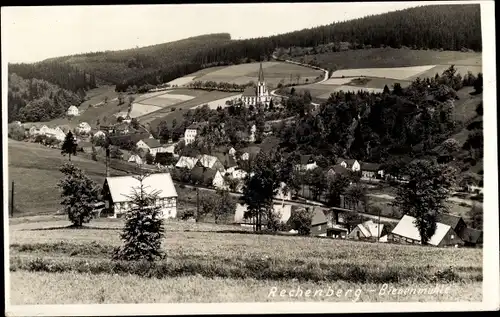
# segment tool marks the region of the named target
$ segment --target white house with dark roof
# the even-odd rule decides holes
[[[119,217],[128,211],[134,206],[132,205],[134,190],[138,190],[140,183],[138,179],[133,176],[128,175],[126,176],[107,177],[104,182],[103,193],[106,208],[112,217]],[[161,216],[164,218],[175,218],[177,214],[177,193],[170,174],[168,173],[156,173],[146,177],[143,181],[144,189],[146,193],[157,193],[157,199],[154,204],[161,207]]]
[[[195,122],[188,126],[185,131],[184,136],[184,140],[186,145],[187,145],[195,141],[196,137],[200,132],[208,123],[206,122]]]
[[[318,167],[317,164],[312,155],[300,155],[300,162],[294,167],[298,170],[310,170],[314,169]]]
[[[393,230],[387,236],[387,240],[390,242],[394,242],[406,244],[421,244],[421,236],[415,224],[415,218],[405,214]],[[450,225],[440,222],[436,222],[436,229],[434,234],[427,243],[430,245],[440,247],[460,245],[464,245],[464,241],[460,237],[453,229]]]
[[[79,111],[77,107],[75,106],[70,106],[67,111],[67,115],[70,116],[79,116]]]
[[[169,151],[168,150],[168,149],[162,146],[160,142],[156,139],[152,138],[144,138],[146,139],[139,140],[136,144],[136,146],[140,149],[144,149],[145,151],[151,153],[155,157],[157,153],[161,153]]]
[[[260,63],[257,86],[253,87],[249,87],[245,89],[242,95],[241,99],[244,104],[248,106],[252,105],[254,106],[260,103],[267,106],[271,100],[271,95],[268,89],[264,79],[264,75],[262,67],[262,63]]]
[[[337,164],[347,169],[349,169],[355,172],[357,172],[361,170],[361,165],[357,160],[353,159],[344,159],[341,158],[337,159]]]

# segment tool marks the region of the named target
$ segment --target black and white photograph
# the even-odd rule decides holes
[[[499,229],[494,1],[402,2],[250,3],[2,7],[2,114],[5,295],[7,316],[40,316],[220,313],[310,313],[498,310],[500,306]]]

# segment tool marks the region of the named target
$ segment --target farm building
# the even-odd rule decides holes
[[[127,176],[106,177],[102,193],[106,208],[106,212],[114,217],[119,217],[132,208],[132,196],[134,191],[138,190],[140,183],[136,177],[127,175]],[[146,177],[143,181],[144,190],[148,193],[157,193],[156,205],[161,206],[162,218],[175,218],[177,213],[177,194],[170,173],[156,173]]]
[[[196,137],[207,124],[209,123],[205,122],[196,122],[191,124],[191,125],[187,127],[184,133],[184,140],[186,145],[187,145],[195,141]]]
[[[327,177],[330,178],[334,177],[336,175],[342,175],[346,176],[349,175],[349,170],[341,165],[335,165],[331,167],[330,167],[327,172]]]
[[[391,233],[388,234],[388,241],[406,244],[421,244],[420,234],[415,224],[414,225],[415,218],[407,215],[404,215],[402,219],[398,223]],[[455,231],[449,225],[438,222],[436,224],[436,230],[434,234],[428,242],[429,245],[440,247],[460,245],[464,245],[464,243]]]
[[[311,170],[316,168],[317,166],[316,162],[313,157],[312,155],[301,155],[299,164],[297,164],[295,168],[298,170]]]
[[[477,230],[472,228],[467,228],[465,221],[461,217],[449,214],[444,213],[437,216],[437,221],[447,225],[451,227],[458,235],[464,242],[465,246],[473,246],[482,244],[482,236],[483,234],[481,230]]]
[[[259,70],[257,86],[255,87],[249,87],[245,89],[242,95],[241,100],[246,106],[261,104],[268,106],[271,100],[271,96],[264,79],[264,75],[262,67],[262,63],[261,62]]]
[[[70,106],[67,111],[67,115],[70,116],[79,116],[79,111],[77,107],[75,106]]]
[[[338,164],[347,169],[349,169],[355,172],[357,172],[361,170],[361,166],[359,162],[357,160],[353,159],[344,159],[340,158],[336,160],[337,164]]]
[[[161,145],[159,141],[153,138],[145,138],[141,140],[139,140],[136,144],[136,146],[140,149],[142,149],[154,156],[158,153],[162,153],[167,151],[167,149]]]
[[[313,209],[313,218],[312,216],[310,235],[315,236],[327,236],[328,221],[323,211],[319,209]]]
[[[128,162],[132,162],[141,165],[139,164],[143,164],[143,160],[142,159],[139,155],[135,154],[133,156],[132,154],[128,160]]]
[[[199,159],[200,158],[195,157],[183,156],[181,156],[177,162],[175,166],[177,168],[186,168],[190,170],[194,168],[196,165]]]
[[[218,171],[222,172],[226,171],[224,166],[219,160],[216,156],[208,155],[204,154],[199,156],[198,157],[197,165],[205,168],[214,169]]]
[[[366,240],[374,240],[376,241],[378,237],[385,235],[384,226],[383,224],[374,223],[372,220],[370,220],[357,225],[348,235],[349,239],[361,240],[365,239]]]
[[[86,122],[82,122],[78,125],[77,129],[78,133],[85,134],[86,134],[90,133],[91,129],[91,126]]]
[[[191,179],[195,184],[205,186],[211,186],[218,171],[214,169],[206,168],[199,166],[195,166],[191,171]]]

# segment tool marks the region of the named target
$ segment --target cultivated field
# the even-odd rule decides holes
[[[434,77],[436,73],[440,74],[453,64],[459,73],[463,75],[470,71],[475,75],[482,71],[482,62],[481,53],[471,53],[443,51],[432,51],[384,48],[385,49],[372,49],[330,53],[306,56],[305,60],[316,58],[321,67],[334,70],[330,79],[319,84],[313,84],[296,87],[297,91],[309,90],[315,101],[320,102],[328,99],[331,93],[339,91],[364,91],[381,92],[386,84],[391,89],[395,83],[400,83],[402,87],[406,87],[417,77],[423,78]],[[364,79],[362,84],[356,83],[357,79]]]
[[[384,244],[328,239],[265,235],[256,235],[235,226],[170,221],[166,223],[166,236],[162,245],[168,257],[153,267],[143,264],[113,263],[110,259],[113,248],[121,244],[119,236],[123,223],[121,219],[102,219],[89,224],[90,229],[82,230],[63,228],[70,223],[52,217],[46,220],[39,217],[33,221],[20,219],[10,225],[11,303],[16,304],[104,303],[172,302],[255,301],[274,301],[278,300],[299,301],[310,300],[343,301],[480,301],[482,297],[482,249],[442,249],[427,247]],[[358,298],[351,292],[346,296],[339,297],[283,298],[269,296],[272,287],[283,289],[324,289],[325,294],[328,288],[362,290]],[[437,286],[449,287],[449,293],[440,295],[417,294],[378,296],[384,282],[396,287],[433,288]]]
[[[175,80],[179,86],[186,84],[192,81],[206,81],[225,82],[239,84],[246,84],[251,81],[257,82],[260,63],[250,63],[228,66],[223,66],[208,68],[188,75]],[[299,83],[313,82],[317,80],[318,76],[322,77],[323,73],[318,70],[293,64],[281,62],[263,62],[262,65],[264,74],[264,78],[269,88],[276,87],[281,82],[285,84],[297,82],[297,75],[300,75]],[[173,80],[170,84],[175,84]]]

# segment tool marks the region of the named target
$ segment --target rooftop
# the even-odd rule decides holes
[[[107,177],[106,180],[114,203],[121,202],[128,202],[132,200],[131,196],[133,195],[134,191],[138,189],[140,183],[138,179],[131,175],[122,176]],[[144,190],[148,193],[157,192],[159,198],[177,197],[177,193],[170,174],[168,173],[155,173],[147,177],[143,180]]]

